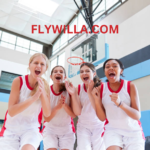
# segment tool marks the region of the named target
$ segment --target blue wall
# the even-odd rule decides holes
[[[9,95],[11,94],[3,93],[0,92],[0,102],[8,102],[9,99]]]
[[[141,114],[141,119],[140,119],[144,133],[145,137],[148,136],[150,136],[150,110],[146,110],[148,111],[142,111]]]
[[[124,79],[131,81],[139,78],[143,78],[142,77],[150,75],[150,60],[146,60],[146,61],[140,63],[133,66],[129,67],[124,70],[124,77],[125,75]],[[102,78],[103,82],[107,81],[106,80],[106,77]]]

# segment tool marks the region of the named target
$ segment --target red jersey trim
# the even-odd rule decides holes
[[[110,87],[109,82],[107,82],[108,90],[109,88],[110,92],[119,93],[123,86],[124,82],[125,81],[121,79],[121,83],[119,89],[117,91],[113,91]]]
[[[50,86],[52,92],[55,96],[59,96],[63,91],[59,93],[58,94],[54,92],[53,87],[53,85]]]
[[[101,84],[100,97],[102,101],[103,92],[104,86],[104,85],[105,84]],[[101,135],[101,137],[103,137],[105,132],[105,125],[107,125],[109,123],[107,119],[107,117],[104,124],[104,131]]]
[[[141,124],[141,123],[138,119],[138,123],[141,129],[142,135],[142,137],[145,141],[145,138],[143,130]]]
[[[127,91],[130,96],[130,85],[131,81],[128,81],[127,84]]]
[[[8,109],[5,115],[5,118],[3,126],[0,133],[0,136],[3,136],[4,134],[5,129],[6,130],[5,124],[7,119]]]
[[[75,128],[73,119],[71,118],[72,131],[75,133]]]
[[[39,128],[39,132],[41,132],[41,125],[43,112],[41,107],[41,110],[38,116],[38,120],[40,127]]]
[[[20,80],[20,91],[21,89],[23,84],[23,80],[21,76],[19,76]]]
[[[78,86],[78,96],[80,93],[80,83]]]
[[[29,85],[28,76],[29,75],[25,75],[26,84],[29,89],[31,90],[35,89],[33,88]]]
[[[102,99],[103,91],[104,85],[105,84],[101,84],[100,95],[101,101]]]
[[[83,85],[84,87],[85,92],[87,92],[85,85],[86,84]]]

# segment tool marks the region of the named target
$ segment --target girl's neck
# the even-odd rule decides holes
[[[110,88],[114,91],[117,91],[119,88],[121,84],[121,79],[113,83],[109,82],[109,84]]]
[[[28,80],[30,87],[34,88],[35,85],[37,81],[37,79],[33,78],[33,77],[30,73],[28,76]]]
[[[87,91],[88,87],[88,84],[85,84],[85,88]]]
[[[61,93],[59,92],[60,88],[60,84],[55,84],[57,83],[53,84],[53,91],[56,93]]]

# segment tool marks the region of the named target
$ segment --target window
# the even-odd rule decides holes
[[[78,32],[80,32],[82,28],[83,25],[87,25],[82,15],[80,14],[82,13],[79,13],[78,18]]]
[[[16,45],[22,47],[29,49],[30,43],[30,41],[19,37],[18,36]]]
[[[63,33],[60,38],[60,46],[61,44],[60,49],[67,45],[68,41],[68,34],[67,33]],[[67,32],[67,31],[66,30],[66,32]]]
[[[0,46],[1,46],[15,50],[13,49],[15,49],[15,45],[11,44],[1,41]]]
[[[29,51],[30,41],[19,37],[17,37],[16,50],[21,52],[28,53],[29,53]]]
[[[42,53],[43,45],[33,42],[31,42],[30,49],[30,54],[33,54],[38,52]]]
[[[29,40],[14,35],[0,30],[0,46],[1,46],[12,49],[13,50],[19,51],[25,53],[29,54],[30,53],[31,55],[38,52],[42,53],[43,47],[43,45]]]
[[[12,83],[15,78],[22,75],[17,74],[14,74],[9,72],[1,71],[0,85],[0,89],[10,90],[9,91],[11,90]]]
[[[95,10],[93,18],[93,21],[99,17],[99,16],[105,12],[105,0],[103,0],[96,10]],[[94,10],[100,1],[101,0],[95,0],[93,4],[93,10]]]
[[[3,126],[4,122],[4,121],[5,120],[0,120],[0,131]]]
[[[58,39],[57,40],[54,44],[53,46],[53,50],[52,54],[54,54],[58,52],[59,51],[60,43],[60,38]]]
[[[8,33],[7,32],[3,32],[2,35],[1,41],[2,40],[4,42],[14,44],[16,43],[16,36]]]
[[[59,55],[58,60],[58,65],[60,65],[64,67],[65,63],[65,53],[61,53],[63,54]]]
[[[113,6],[113,5],[119,1],[120,0],[106,0],[106,10],[107,10]]]
[[[71,23],[69,26],[69,31],[72,32],[74,32],[69,34],[69,39],[71,39],[74,35],[75,37],[74,28],[75,24],[76,26],[76,31],[77,29],[77,16]]]
[[[105,56],[105,35],[103,34],[95,34],[93,35],[79,43],[72,49],[71,56],[76,56],[81,57],[83,58],[85,62],[93,62],[104,58]],[[78,61],[81,61],[79,59],[78,59]],[[76,62],[78,63],[80,62],[78,62]]]

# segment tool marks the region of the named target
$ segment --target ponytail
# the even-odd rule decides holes
[[[97,87],[101,85],[101,81],[97,75],[93,78],[94,83],[94,87]]]

